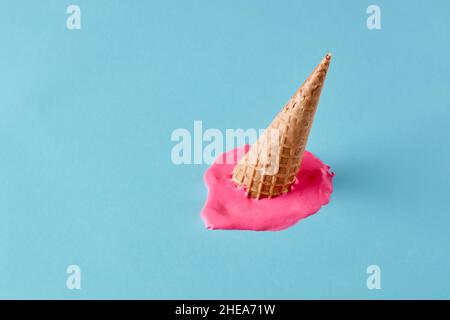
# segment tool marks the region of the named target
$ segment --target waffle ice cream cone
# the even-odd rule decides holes
[[[258,140],[238,163],[233,171],[232,179],[239,186],[243,187],[251,198],[273,197],[289,191],[297,176],[320,96],[332,55],[327,54],[302,85],[275,118]]]

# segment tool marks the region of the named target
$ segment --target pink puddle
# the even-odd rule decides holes
[[[329,203],[332,190],[332,179],[335,174],[329,172],[330,167],[326,165],[319,159],[309,152],[305,151],[299,173],[296,181],[289,192],[271,199],[265,198],[257,200],[247,197],[244,189],[236,187],[231,178],[233,169],[240,157],[248,151],[249,145],[232,150],[219,156],[215,162],[206,172],[204,178],[209,191],[207,201],[201,213],[207,229],[232,229],[266,231],[275,231],[284,229],[317,212],[324,205]],[[235,159],[234,164],[225,164],[224,158],[229,159]]]

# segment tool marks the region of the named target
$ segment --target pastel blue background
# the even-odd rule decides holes
[[[450,298],[450,208],[448,201],[450,186],[450,89],[450,1],[374,1],[382,8],[382,31],[371,31],[366,28],[366,9],[373,1],[105,1],[14,1],[2,1],[0,42],[0,298],[332,298]],[[206,231],[199,215],[207,196],[202,177],[207,165],[173,165],[170,159],[172,130],[179,128],[193,129],[193,120],[202,120],[204,128],[264,128],[328,51],[334,55],[308,147],[336,171],[332,202],[317,214],[282,232]],[[70,32],[66,27],[66,7],[73,2],[82,9],[82,30]],[[373,263],[382,268],[382,290],[372,292],[366,288],[366,268]],[[66,266],[76,264],[82,268],[82,290],[66,290]]]

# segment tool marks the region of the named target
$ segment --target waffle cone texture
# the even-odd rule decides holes
[[[331,59],[331,55],[327,54],[297,91],[278,114],[258,140],[241,159],[233,170],[232,178],[235,184],[244,188],[249,196],[253,198],[273,197],[289,191],[297,176],[312,124]]]

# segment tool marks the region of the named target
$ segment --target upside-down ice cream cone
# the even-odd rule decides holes
[[[244,187],[251,198],[273,197],[289,191],[297,176],[320,96],[331,58],[328,53],[275,118],[258,140],[238,163],[233,171],[232,179],[238,185]]]

